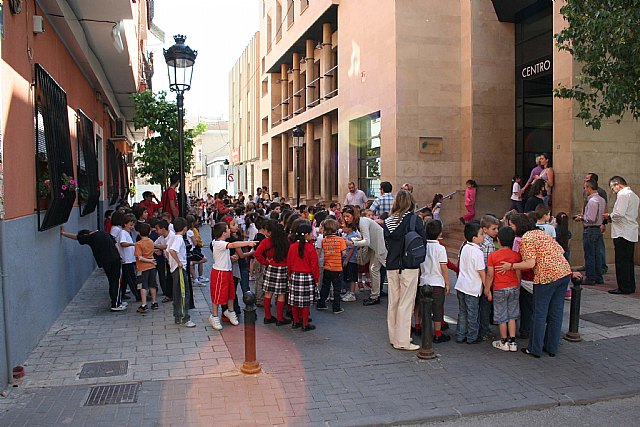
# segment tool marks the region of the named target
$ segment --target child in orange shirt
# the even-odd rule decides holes
[[[343,238],[337,235],[339,224],[335,219],[326,219],[322,224],[324,230],[324,234],[322,242],[322,250],[324,254],[324,264],[323,281],[320,293],[320,298],[316,306],[316,310],[323,310],[327,309],[326,300],[329,294],[331,286],[333,286],[333,314],[341,314],[344,310],[340,305],[341,300],[340,296],[340,292],[342,288],[343,279],[342,270],[343,272],[342,257],[348,245],[353,245],[353,242],[348,242]]]
[[[134,255],[135,255],[136,268],[139,274],[141,273],[141,287],[140,291],[141,299],[141,305],[136,311],[145,314],[149,309],[147,305],[147,293],[150,293],[152,302],[151,307],[154,311],[158,309],[158,305],[156,301],[157,288],[156,275],[156,262],[154,258],[154,242],[148,237],[150,233],[151,229],[150,225],[146,223],[140,223],[138,232],[141,237],[139,241],[135,243]]]

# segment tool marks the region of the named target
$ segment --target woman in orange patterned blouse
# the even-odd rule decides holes
[[[555,240],[543,231],[530,224],[530,230],[524,234],[520,243],[520,251],[523,261],[518,263],[504,263],[496,269],[499,273],[511,270],[520,270],[533,269],[534,273],[533,289],[534,311],[532,321],[530,339],[528,347],[522,349],[523,353],[539,358],[544,350],[553,358],[557,352],[561,334],[564,304],[564,297],[572,274],[569,263],[564,257],[564,250]]]

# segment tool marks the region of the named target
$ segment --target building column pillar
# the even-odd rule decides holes
[[[319,97],[323,99],[333,90],[332,85],[333,81],[332,77],[326,75],[332,67],[332,27],[330,23],[323,23],[323,33],[322,48],[320,62],[320,74],[322,78],[320,81],[320,88]]]
[[[300,53],[293,53],[292,69],[293,71],[293,90],[291,106],[292,106],[291,113],[293,115],[300,113],[305,110],[300,110],[300,94],[298,93],[300,90]]]
[[[281,179],[282,197],[286,197],[290,196],[289,191],[288,185],[288,181],[289,169],[288,171],[289,163],[288,159],[289,155],[288,138],[287,133],[281,133],[281,154],[282,166],[281,168],[282,172]]]
[[[281,67],[280,86],[281,84],[281,119],[282,121],[286,120],[286,116],[288,115],[288,101],[285,100],[288,98],[288,64],[282,64]]]
[[[318,171],[318,166],[315,151],[315,145],[314,126],[312,122],[307,122],[306,125],[305,137],[306,151],[306,157],[307,173],[306,177],[307,199],[307,204],[311,200],[315,199],[316,195],[314,190],[315,184],[319,176]]]
[[[332,171],[331,164],[331,148],[332,144],[331,125],[331,119],[330,115],[326,114],[322,116],[322,129],[321,152],[320,161],[322,173],[321,174],[321,186],[320,191],[322,200],[326,202],[330,201],[332,197],[331,178],[331,173],[337,173],[337,171]]]
[[[312,83],[315,78],[314,73],[315,68],[314,63],[314,54],[315,46],[313,40],[306,40],[306,55],[305,59],[306,69],[306,101],[307,107],[315,98],[315,91],[313,86],[312,88]],[[313,85],[317,85],[318,81]]]

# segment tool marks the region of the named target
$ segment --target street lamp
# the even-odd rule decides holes
[[[184,92],[190,90],[193,72],[193,66],[198,52],[193,50],[185,44],[186,36],[182,35],[174,35],[175,44],[168,49],[164,49],[164,56],[168,68],[169,84],[170,90],[177,93],[178,125],[179,153],[180,183],[180,193],[181,195],[179,203],[180,209],[180,215],[186,215],[186,201],[184,147]]]
[[[228,190],[228,172],[230,164],[229,160],[227,159],[225,159],[223,163],[223,165],[225,172],[225,189]]]
[[[301,127],[297,126],[292,130],[293,141],[293,145],[295,149],[296,155],[296,206],[299,208],[300,204],[300,150],[303,146],[304,142],[304,137],[305,133]]]

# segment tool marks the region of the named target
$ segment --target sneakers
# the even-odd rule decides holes
[[[143,313],[143,314],[148,312],[149,310],[149,308],[145,305],[140,305],[136,311],[139,313]]]
[[[492,346],[497,349],[504,351],[510,351],[509,343],[505,342],[504,342],[501,340],[497,340],[492,342]]]
[[[227,318],[232,325],[237,326],[239,323],[237,316],[235,312],[230,312],[229,310],[225,310],[223,313],[223,315]]]
[[[316,307],[317,310],[326,310],[329,308],[326,305],[322,304],[317,304]]]
[[[121,305],[114,307],[111,307],[110,311],[111,310],[113,312],[123,311],[126,310],[126,306]]]
[[[518,347],[516,342],[514,341],[515,342],[509,342],[508,344],[510,353],[511,352],[516,352],[518,351]]]
[[[182,324],[182,326],[184,326],[188,328],[192,328],[196,326],[196,324],[192,321],[187,321],[187,322]]]
[[[380,304],[380,298],[372,298],[370,297],[362,301],[364,306],[369,306],[373,305]]]
[[[159,308],[159,306],[157,302],[153,302],[155,303],[152,303],[151,308],[153,310],[158,310]]]
[[[393,345],[393,348],[399,350],[403,350],[414,351],[420,349],[420,346],[412,343],[411,343],[407,346],[403,346]]]
[[[222,324],[221,324],[219,316],[213,316],[212,313],[209,317],[209,322],[213,329],[218,330],[222,330]]]
[[[333,314],[339,314],[345,311],[342,307],[336,307],[338,308],[333,308]]]
[[[356,295],[350,292],[347,292],[344,296],[340,297],[343,302],[352,302],[356,301]]]
[[[209,280],[209,279],[203,276],[199,276],[198,278],[197,276],[197,280],[202,283],[208,282]]]

